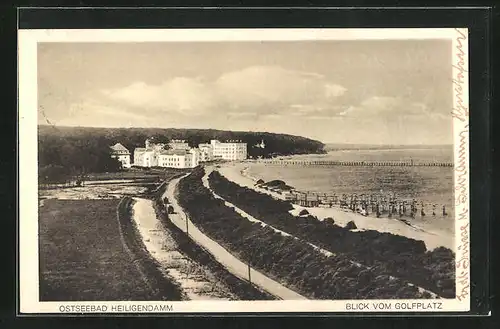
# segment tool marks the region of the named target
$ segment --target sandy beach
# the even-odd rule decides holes
[[[307,209],[308,212],[320,220],[330,217],[334,218],[336,224],[340,226],[345,226],[349,221],[354,221],[359,230],[373,230],[395,234],[418,240],[424,241],[428,250],[431,250],[441,246],[454,250],[454,238],[449,233],[425,227],[420,227],[410,226],[396,219],[367,217],[348,211],[339,208],[309,207],[303,207],[294,205],[294,210],[290,211],[293,215],[297,215],[303,209]],[[246,175],[241,172],[250,164],[246,163],[228,163],[220,166],[217,170],[228,179],[241,186],[251,188],[259,192],[267,194],[279,199],[283,199],[283,195],[259,188],[255,186],[255,181],[259,178]]]

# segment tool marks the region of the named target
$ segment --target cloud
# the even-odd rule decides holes
[[[333,120],[338,118],[338,116],[334,116],[320,115],[311,115],[313,116],[309,116],[308,119],[315,120],[323,120],[321,121],[328,120]]]
[[[95,101],[80,101],[71,103],[68,107],[68,111],[58,117],[49,117],[48,119],[55,124],[64,125],[72,125],[75,123],[85,126],[99,126],[96,122],[96,118],[105,125],[109,125],[109,122],[112,122],[114,126],[127,126],[137,122],[146,123],[150,121],[148,117],[139,112],[129,111],[119,107],[102,103],[99,101],[93,100]]]
[[[445,115],[432,111],[426,104],[419,102],[413,102],[397,97],[373,96],[363,101],[357,105],[348,107],[339,113],[340,116],[351,117],[380,117],[389,116],[420,117],[445,118]]]
[[[249,112],[229,112],[228,111],[227,116],[235,118],[246,118],[255,117],[256,115],[255,113]]]
[[[116,107],[147,113],[159,120],[163,117],[171,119],[197,117],[201,120],[210,117],[229,118],[237,120],[277,119],[286,115],[298,118],[302,117],[314,120],[325,120],[341,117],[363,118],[418,117],[429,118],[433,120],[445,119],[446,115],[432,110],[423,102],[417,102],[394,96],[372,96],[358,103],[352,93],[347,94],[347,89],[319,74],[286,69],[278,66],[252,66],[222,74],[214,80],[208,81],[200,77],[176,77],[155,85],[137,81],[125,87],[101,91],[105,100]]]
[[[336,99],[344,94],[347,89],[326,79],[321,74],[284,69],[277,66],[252,66],[239,70],[228,72],[211,81],[206,81],[201,78],[178,77],[167,80],[160,84],[153,85],[140,81],[135,82],[125,87],[101,91],[103,96],[109,101],[122,105],[145,110],[159,110],[169,113],[181,113],[186,116],[223,115],[231,112],[230,116],[238,117],[235,113],[243,113],[239,117],[248,117],[250,112],[257,115],[289,113],[294,105],[301,104],[305,107],[301,113],[307,114],[306,108],[311,108],[313,112],[322,110],[325,105],[334,104]]]
[[[226,105],[231,108],[252,108],[257,111],[263,111],[283,109],[289,108],[293,104],[309,104],[325,102],[343,94],[347,90],[343,87],[332,83],[320,75],[285,69],[277,66],[253,66],[240,70],[231,72],[224,74],[215,81],[215,85],[220,94],[221,98]]]
[[[136,82],[126,87],[120,89],[106,90],[102,93],[110,99],[120,103],[138,108],[149,109],[160,109],[167,112],[179,112],[185,114],[199,115],[216,104],[213,93],[201,79],[197,78],[192,78],[178,77],[164,82],[158,85],[149,85],[143,82]]]
[[[265,114],[260,116],[265,119],[270,119],[274,120],[275,119],[279,119],[283,118],[283,115],[277,114]]]
[[[345,87],[339,85],[333,84],[326,84],[325,87],[325,95],[327,99],[339,97],[343,95],[347,90]]]

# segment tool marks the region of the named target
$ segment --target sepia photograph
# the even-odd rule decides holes
[[[454,311],[468,309],[468,175],[467,42],[466,29],[349,29],[277,30],[103,31],[20,31],[20,121],[21,175],[25,174],[20,189],[26,205],[20,212],[20,245],[21,305],[25,312],[79,313],[142,312],[389,311],[393,312]]]

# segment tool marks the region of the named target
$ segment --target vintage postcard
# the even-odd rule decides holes
[[[19,314],[135,313],[380,312],[439,312],[470,310],[469,248],[468,30],[460,28],[438,29],[206,29],[112,30],[19,30]]]

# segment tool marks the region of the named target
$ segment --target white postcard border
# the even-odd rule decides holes
[[[19,301],[21,314],[40,313],[50,313],[71,314],[78,313],[173,312],[178,313],[247,312],[431,312],[470,311],[470,301],[469,176],[468,39],[468,30],[447,28],[439,29],[411,29],[204,29],[72,30],[18,30],[18,63],[19,85],[18,93],[19,157]],[[453,299],[409,300],[369,300],[331,301],[319,300],[297,301],[208,301],[162,302],[39,302],[38,229],[37,163],[37,43],[42,42],[136,42],[251,41],[345,40],[405,40],[409,39],[452,39],[453,73],[453,95],[454,107],[450,114],[453,118],[455,174],[455,220],[456,286],[457,297]],[[374,306],[384,304],[383,310]]]

